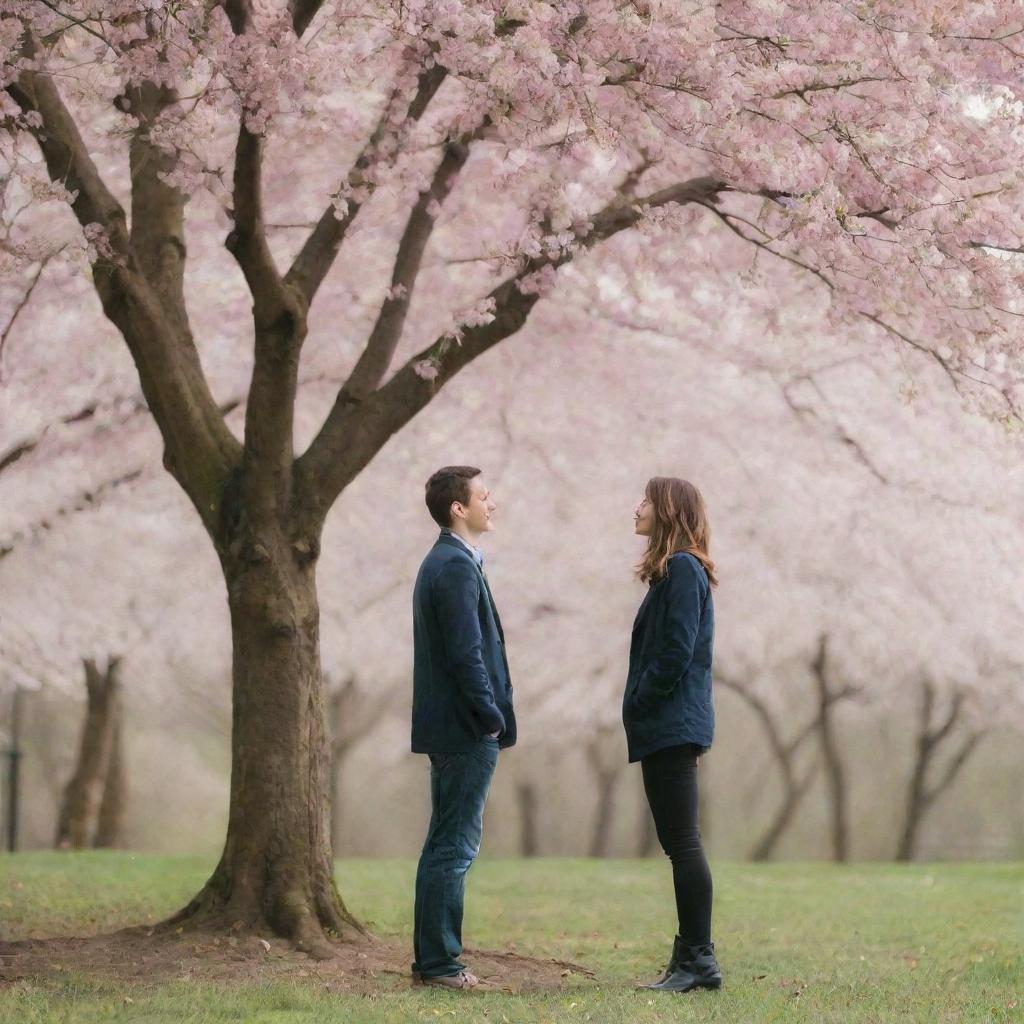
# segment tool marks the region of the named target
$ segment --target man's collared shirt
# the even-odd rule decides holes
[[[483,563],[483,552],[479,549],[473,546],[458,534],[448,528],[442,528],[442,533],[453,537],[459,541],[472,555],[477,565],[482,571]]]

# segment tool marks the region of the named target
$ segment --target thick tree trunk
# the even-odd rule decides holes
[[[87,709],[82,731],[76,768],[66,787],[58,817],[55,841],[57,848],[83,849],[90,845],[90,835],[101,800],[112,748],[120,696],[119,660],[112,657],[105,672],[100,672],[92,660],[84,660],[87,695]]]
[[[94,847],[99,848],[115,848],[121,845],[127,788],[123,757],[123,702],[117,703],[110,754],[98,816]]]
[[[200,927],[269,930],[291,939],[298,948],[322,958],[332,954],[327,937],[350,927],[363,930],[345,907],[333,883],[329,821],[329,755],[319,654],[319,615],[312,559],[305,548],[298,554],[285,537],[248,544],[244,563],[226,567],[233,645],[233,700],[232,767],[228,832],[221,860],[200,894],[168,923],[193,922]]]

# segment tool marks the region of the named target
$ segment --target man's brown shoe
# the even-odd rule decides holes
[[[423,986],[437,986],[458,989],[471,989],[477,987],[480,983],[478,978],[470,972],[464,970],[454,975],[430,978],[414,977],[414,984],[419,984]]]

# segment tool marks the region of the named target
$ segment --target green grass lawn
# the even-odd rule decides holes
[[[407,989],[390,980],[377,997],[326,992],[311,980],[239,986],[181,981],[130,985],[82,976],[40,981],[20,981],[0,990],[0,1022],[15,1024],[269,1022],[276,1024],[449,1021],[506,1024],[537,1022],[727,1021],[742,1024],[774,1021],[849,1024],[896,1022],[1024,1021],[1024,865],[1011,864],[957,865],[716,865],[715,937],[727,987],[717,993],[671,996],[635,990],[636,982],[654,979],[672,943],[672,904],[668,862],[563,860],[501,861],[483,858],[469,876],[465,935],[468,946],[577,961],[596,971],[596,980],[569,978],[563,991],[536,995],[472,995]],[[0,939],[92,933],[163,917],[197,890],[212,866],[208,861],[112,853],[55,854],[0,855]],[[401,941],[411,930],[412,861],[350,860],[337,865],[339,886],[350,907],[382,937]]]

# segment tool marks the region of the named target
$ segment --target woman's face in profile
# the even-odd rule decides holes
[[[635,530],[635,534],[643,536],[650,536],[653,524],[653,507],[649,499],[645,496],[636,507],[634,514]]]

